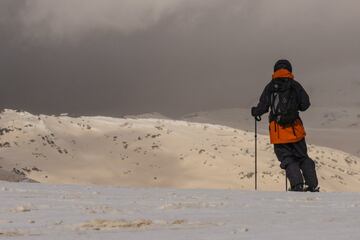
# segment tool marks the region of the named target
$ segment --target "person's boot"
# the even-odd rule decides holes
[[[308,187],[305,187],[304,191],[307,192],[319,192],[320,191],[320,187],[306,186]]]
[[[299,184],[295,186],[290,188],[289,191],[300,192],[304,192],[304,189],[303,184]]]

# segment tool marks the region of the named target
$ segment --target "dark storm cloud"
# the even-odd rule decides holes
[[[354,0],[342,1],[326,0],[312,1],[308,0],[288,1],[283,0],[265,1],[247,1],[154,0],[150,1],[130,0],[117,1],[113,0],[65,0],[61,1],[47,0],[12,1],[6,0],[0,4],[1,43],[1,105],[10,108],[20,108],[37,112],[51,113],[68,112],[78,114],[103,114],[114,115],[156,111],[174,115],[194,111],[226,107],[246,107],[255,102],[265,83],[270,79],[273,62],[283,56],[293,61],[296,76],[312,94],[315,105],[341,104],[351,105],[360,104],[358,95],[359,83],[357,70],[360,65],[360,31],[357,26],[360,19],[360,3]],[[340,100],[335,98],[331,94],[340,96]]]

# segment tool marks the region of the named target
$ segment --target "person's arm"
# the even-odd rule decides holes
[[[256,107],[252,107],[251,112],[252,116],[255,117],[260,116],[268,112],[269,110],[270,102],[269,98],[270,94],[269,85],[267,85],[263,91],[263,93],[262,93],[258,104]]]
[[[296,82],[295,87],[295,88],[297,92],[297,95],[299,99],[299,110],[301,111],[305,111],[309,108],[311,104],[310,101],[309,96],[305,90],[300,83]]]

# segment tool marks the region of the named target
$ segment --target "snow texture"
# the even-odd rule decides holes
[[[64,184],[93,184],[126,187],[157,187],[195,189],[201,188],[210,189],[238,189],[251,190],[254,186],[254,133],[220,125],[163,119],[90,117],[80,117],[35,115],[25,112],[6,110],[0,115],[0,148],[1,152],[0,161],[1,175],[11,176],[12,173],[18,175],[19,179],[32,180],[43,183]],[[348,192],[360,190],[360,159],[350,154],[329,148],[309,145],[309,154],[316,161],[320,184],[322,191]],[[278,161],[269,142],[268,136],[259,135],[258,144],[258,168],[259,190],[274,191],[283,191],[285,187],[284,171],[280,169]]]
[[[360,232],[358,225],[360,221],[360,193],[313,193],[257,192],[234,190],[196,190],[154,189],[141,189],[87,186],[54,185],[31,183],[16,183],[0,182],[0,239],[87,239],[126,239],[130,240],[151,239],[171,239],[175,240],[202,239],[206,240],[259,239],[287,239],[298,240],[325,239],[329,240],[350,239],[358,239]]]

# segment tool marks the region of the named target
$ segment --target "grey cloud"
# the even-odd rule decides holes
[[[21,13],[21,19],[25,30],[28,35],[38,35],[55,39],[59,38],[66,40],[81,38],[83,34],[99,30],[102,31],[110,30],[119,32],[125,34],[130,34],[137,31],[142,31],[157,24],[162,19],[172,15],[181,10],[189,8],[196,9],[212,6],[218,1],[210,0],[205,1],[197,0],[120,0],[64,0],[60,1],[56,0],[27,0],[26,4]]]
[[[360,2],[353,0],[338,1],[330,0],[298,0],[294,1],[278,0],[269,1],[261,0],[186,0],[142,1],[138,0],[106,1],[84,0],[71,1],[39,0],[17,1],[16,5],[9,6],[15,1],[4,0],[0,9],[1,16],[0,43],[2,50],[0,57],[0,68],[1,87],[0,102],[3,107],[21,108],[37,112],[51,113],[68,112],[76,114],[98,114],[117,115],[156,111],[176,116],[187,112],[228,107],[247,107],[255,103],[265,84],[270,80],[273,63],[279,58],[289,58],[293,63],[296,78],[308,89],[315,105],[334,105],[359,106],[360,100],[358,94],[360,87],[357,70],[360,66],[360,30],[357,25],[360,20]]]

